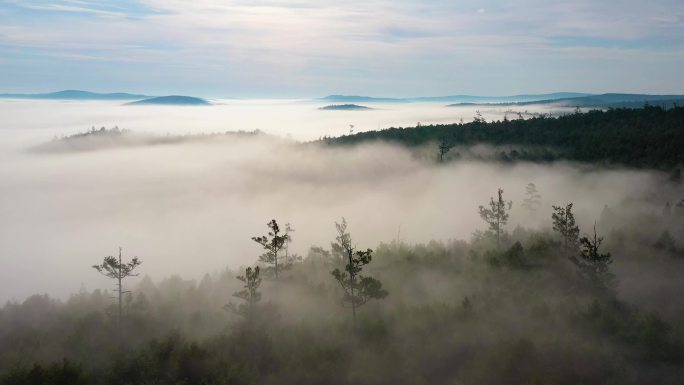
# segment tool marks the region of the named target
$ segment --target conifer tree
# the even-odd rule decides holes
[[[538,191],[534,183],[529,182],[525,189],[525,197],[521,206],[526,209],[530,212],[534,212],[541,207],[541,196]]]
[[[579,238],[579,229],[575,221],[574,215],[572,211],[573,203],[568,203],[565,207],[557,206],[552,206],[554,211],[552,215],[553,225],[553,230],[559,233],[563,241],[563,250],[571,253],[577,250]]]
[[[495,202],[494,197],[490,198],[489,209],[483,206],[479,206],[479,214],[484,221],[488,223],[489,229],[495,234],[498,248],[500,245],[500,239],[509,217],[509,212],[512,207],[512,201],[505,202],[503,198],[503,189],[499,188],[498,191],[498,198]]]
[[[279,270],[282,271],[286,270],[292,267],[296,262],[300,262],[302,259],[302,257],[296,254],[290,254],[289,247],[292,242],[292,238],[291,233],[295,232],[295,230],[290,223],[285,223],[285,242],[283,247],[284,249],[284,253],[283,260],[279,264]]]
[[[453,146],[453,144],[444,136],[440,138],[440,141],[438,145],[439,155],[439,161],[443,163],[445,155],[450,151],[450,150]]]
[[[336,238],[338,249],[344,253],[346,257],[346,265],[343,272],[338,268],[334,269],[331,273],[340,285],[344,291],[342,301],[342,305],[352,309],[354,328],[356,328],[357,322],[356,312],[357,308],[363,305],[372,299],[380,299],[385,298],[389,293],[382,288],[382,284],[379,280],[361,274],[364,267],[370,263],[372,259],[372,249],[358,250],[352,245],[351,235],[347,231],[347,221],[342,217],[342,223],[335,223],[338,234]]]
[[[243,300],[246,302],[236,305],[231,302],[224,306],[224,309],[231,311],[248,319],[252,318],[257,305],[261,298],[261,292],[258,291],[262,281],[260,277],[260,269],[257,265],[255,268],[247,267],[245,271],[245,275],[237,276],[236,278],[244,283],[244,289],[233,294],[233,296]]]
[[[139,275],[132,272],[142,263],[136,256],[128,263],[122,262],[122,248],[119,246],[118,260],[116,257],[110,256],[105,257],[102,263],[103,264],[91,266],[103,275],[109,278],[116,280],[116,287],[113,291],[117,292],[118,304],[118,322],[121,326],[122,319],[123,297],[124,294],[130,291],[123,291],[122,280],[128,277],[137,276]]]
[[[266,251],[266,252],[259,257],[259,262],[269,265],[273,265],[273,269],[276,280],[277,279],[280,271],[282,271],[284,266],[279,265],[279,253],[286,245],[290,238],[289,234],[287,232],[281,235],[281,230],[275,219],[272,220],[266,224],[270,230],[267,236],[262,236],[252,237],[252,240],[261,245]]]
[[[587,279],[595,286],[601,288],[609,288],[614,283],[614,275],[609,270],[609,266],[613,261],[610,253],[600,253],[599,248],[604,238],[597,236],[595,224],[593,230],[593,236],[587,235],[579,239],[581,249],[578,257],[571,257],[571,259],[577,266],[581,275]]]

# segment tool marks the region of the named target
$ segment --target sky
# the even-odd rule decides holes
[[[403,97],[465,94],[502,95],[564,91],[599,93],[604,92],[634,92],[664,94],[684,94],[684,77],[680,76],[684,55],[684,0],[585,0],[563,1],[535,0],[289,0],[0,0],[0,92],[44,92],[65,89],[82,89],[104,92],[124,91],[151,94],[186,94],[213,98],[230,97],[310,97],[339,94]]]

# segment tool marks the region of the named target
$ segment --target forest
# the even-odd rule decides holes
[[[604,110],[592,110],[582,114],[577,108],[576,113],[553,117],[543,115],[523,119],[522,114],[513,112],[502,120],[488,122],[477,114],[472,122],[443,125],[419,125],[415,127],[395,128],[364,132],[333,138],[321,139],[326,143],[333,145],[357,144],[362,142],[383,141],[414,147],[436,142],[449,152],[447,159],[459,159],[463,155],[458,149],[478,144],[486,144],[498,148],[494,158],[499,161],[522,161],[549,162],[564,160],[590,163],[596,165],[674,170],[684,162],[682,147],[684,140],[684,107],[665,108],[647,105],[640,108],[615,108]]]
[[[65,300],[35,294],[22,302],[8,302],[0,311],[0,383],[4,385],[37,384],[559,384],[681,384],[684,377],[684,304],[680,300],[684,282],[684,203],[666,205],[660,210],[645,210],[625,205],[604,208],[594,219],[594,227],[579,228],[573,202],[547,202],[533,182],[527,185],[523,201],[511,202],[502,188],[472,205],[482,221],[470,240],[435,241],[411,245],[398,238],[376,245],[356,245],[352,218],[330,221],[331,244],[312,246],[303,257],[289,251],[296,234],[296,224],[267,220],[263,232],[243,241],[256,243],[263,251],[249,267],[209,274],[198,282],[175,276],[155,283],[146,276],[134,288],[126,285],[128,278],[145,273],[145,256],[135,257],[124,248],[94,262],[92,274],[100,273],[110,280],[114,291],[84,289]],[[523,207],[522,214],[546,216],[551,226],[538,228],[510,227],[512,205]]]

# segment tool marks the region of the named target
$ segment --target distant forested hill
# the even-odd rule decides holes
[[[482,100],[476,101],[462,102],[448,105],[447,107],[456,107],[464,105],[476,105],[489,106],[493,105],[504,106],[523,106],[543,104],[551,104],[564,107],[585,107],[598,109],[615,108],[639,108],[646,104],[660,106],[664,108],[671,108],[684,104],[684,95],[659,95],[637,94],[628,94],[606,93],[608,94],[566,96],[559,94],[560,97],[554,97],[534,99],[527,99],[504,102],[490,101]]]
[[[637,109],[611,109],[604,111],[597,110],[584,113],[577,113],[554,118],[541,116],[525,120],[510,120],[491,122],[478,121],[464,124],[430,125],[406,128],[391,128],[378,131],[361,132],[353,135],[323,139],[331,145],[353,144],[378,140],[398,143],[408,146],[419,146],[434,142],[443,144],[449,147],[480,144],[499,146],[516,146],[515,149],[500,153],[500,158],[507,160],[551,161],[564,159],[583,162],[665,169],[671,169],[684,163],[684,107],[677,107],[666,110],[657,106],[647,106]]]
[[[361,110],[369,110],[373,109],[365,106],[354,104],[332,104],[334,105],[323,106],[325,107],[320,107],[319,110],[335,110],[340,111]]]
[[[155,97],[134,102],[126,103],[126,105],[177,105],[175,106],[184,105],[200,105],[204,106],[212,104],[203,99],[194,97],[186,96],[173,95],[167,96]]]
[[[123,93],[97,93],[88,91],[76,90],[65,90],[57,92],[34,94],[0,94],[0,99],[6,98],[19,99],[34,99],[57,100],[132,100],[148,98],[151,96],[137,94]]]

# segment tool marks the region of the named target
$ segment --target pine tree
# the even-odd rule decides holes
[[[119,246],[118,260],[116,257],[110,256],[105,257],[101,265],[92,265],[93,268],[106,277],[116,280],[116,287],[113,291],[117,292],[118,304],[118,322],[121,328],[122,319],[123,299],[123,295],[130,292],[128,291],[123,291],[122,280],[128,277],[137,276],[139,275],[132,272],[142,263],[136,256],[128,263],[122,263],[122,248]]]
[[[283,235],[280,235],[281,231],[275,219],[273,219],[266,224],[270,230],[267,236],[253,237],[251,239],[259,244],[267,251],[259,257],[259,262],[269,265],[273,265],[273,269],[276,280],[277,279],[280,271],[286,266],[279,266],[279,252],[283,249],[290,238],[289,234],[287,232]]]
[[[609,288],[614,282],[614,275],[609,270],[609,266],[613,261],[610,253],[600,253],[599,248],[604,238],[597,236],[596,225],[594,225],[593,237],[588,235],[583,237],[579,240],[581,250],[578,257],[571,257],[571,259],[577,266],[581,275],[587,279],[595,286],[601,288]]]
[[[575,221],[574,215],[572,211],[573,203],[569,203],[564,207],[556,206],[552,206],[554,211],[552,215],[553,225],[553,230],[559,233],[563,241],[563,247],[564,251],[572,253],[578,248],[579,229]]]
[[[485,208],[483,205],[479,206],[479,214],[484,221],[488,223],[489,229],[495,234],[498,248],[500,245],[500,239],[508,220],[509,216],[508,212],[512,207],[512,201],[505,202],[503,199],[503,189],[499,188],[498,191],[498,198],[495,202],[494,197],[490,198],[489,208]]]
[[[284,256],[283,260],[279,264],[279,270],[282,271],[286,270],[292,267],[296,262],[300,262],[302,259],[302,257],[296,254],[290,254],[289,247],[292,242],[292,238],[291,233],[295,232],[295,230],[290,223],[285,223],[285,234],[284,252]]]
[[[261,294],[258,290],[261,284],[262,280],[260,277],[260,268],[257,266],[253,268],[250,267],[246,268],[244,276],[237,276],[236,278],[244,283],[244,289],[233,294],[233,296],[243,300],[246,302],[236,305],[231,302],[224,306],[224,309],[231,311],[248,319],[252,318],[257,305],[261,298]]]
[[[454,146],[444,135],[443,138],[442,136],[438,145],[439,153],[439,161],[443,163],[445,155],[450,151],[450,149]]]
[[[530,181],[526,187],[525,197],[521,206],[526,209],[530,212],[534,212],[541,207],[541,195],[539,194],[535,184]]]
[[[378,280],[374,278],[361,275],[363,268],[372,261],[372,249],[356,250],[352,245],[351,235],[346,231],[347,227],[346,219],[342,218],[342,223],[335,223],[339,235],[336,237],[338,249],[342,251],[346,256],[347,262],[343,272],[338,268],[334,269],[331,273],[340,285],[344,291],[344,295],[342,299],[342,305],[352,309],[354,328],[356,329],[357,321],[356,312],[357,308],[363,305],[372,299],[380,299],[385,298],[389,293],[382,288],[382,283]]]

